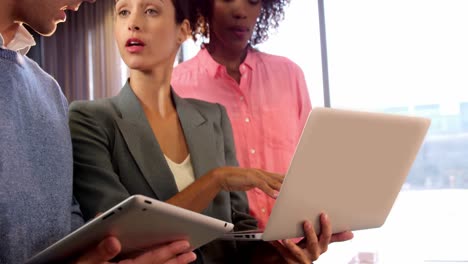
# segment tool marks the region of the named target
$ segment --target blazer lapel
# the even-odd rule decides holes
[[[122,89],[120,93],[116,98],[115,103],[121,114],[121,119],[116,119],[117,126],[122,134],[129,150],[132,156],[146,180],[153,190],[156,196],[163,201],[168,199],[177,194],[178,190],[172,173],[168,166],[159,144],[156,139],[146,117],[138,99],[127,83]]]
[[[214,130],[213,123],[205,118],[192,104],[185,99],[181,98],[173,91],[172,92],[173,97],[185,137],[191,156],[192,164],[195,176],[197,179],[205,174],[210,170],[218,166],[218,161],[216,143],[216,136]]]

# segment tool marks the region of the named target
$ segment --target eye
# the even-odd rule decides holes
[[[157,15],[159,14],[158,10],[151,8],[149,8],[145,10],[145,13],[149,15]]]
[[[256,5],[260,3],[262,1],[260,0],[249,0],[249,3],[252,5]]]
[[[120,10],[118,13],[119,16],[121,17],[125,17],[129,15],[131,13],[127,10]]]

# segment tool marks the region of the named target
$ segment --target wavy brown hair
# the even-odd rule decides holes
[[[278,28],[279,24],[284,18],[285,12],[285,8],[290,2],[290,0],[261,0],[262,4],[260,15],[257,19],[256,25],[250,41],[252,45],[256,45],[260,43],[265,42],[268,38],[270,33]],[[190,16],[190,21],[192,32],[192,36],[195,40],[200,37],[209,38],[209,22],[212,16],[212,4],[214,0],[191,0],[192,13]]]

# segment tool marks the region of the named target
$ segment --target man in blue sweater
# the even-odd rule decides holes
[[[23,263],[30,257],[84,223],[78,206],[72,197],[72,151],[68,125],[67,111],[68,105],[56,81],[39,67],[35,62],[24,56],[30,46],[34,44],[33,38],[23,26],[24,22],[40,34],[49,35],[55,31],[57,23],[65,21],[65,10],[77,11],[82,0],[0,0],[0,238],[0,263]],[[179,241],[145,253],[135,259],[126,260],[122,263],[188,263],[195,259],[193,252],[187,252],[189,245],[187,241]],[[105,263],[119,253],[121,246],[116,237],[108,237],[88,252],[84,252],[75,263]]]

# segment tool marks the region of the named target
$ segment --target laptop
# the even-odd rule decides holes
[[[421,146],[430,125],[430,119],[419,117],[326,108],[314,108],[310,113],[293,158],[265,229],[261,232],[255,231],[230,232],[223,235],[221,239],[234,240],[263,240],[268,241],[299,237],[303,237],[303,221],[309,220],[313,223],[316,233],[320,233],[320,224],[319,217],[321,212],[327,213],[332,225],[332,232],[352,231],[379,227],[383,225],[406,178]]]

